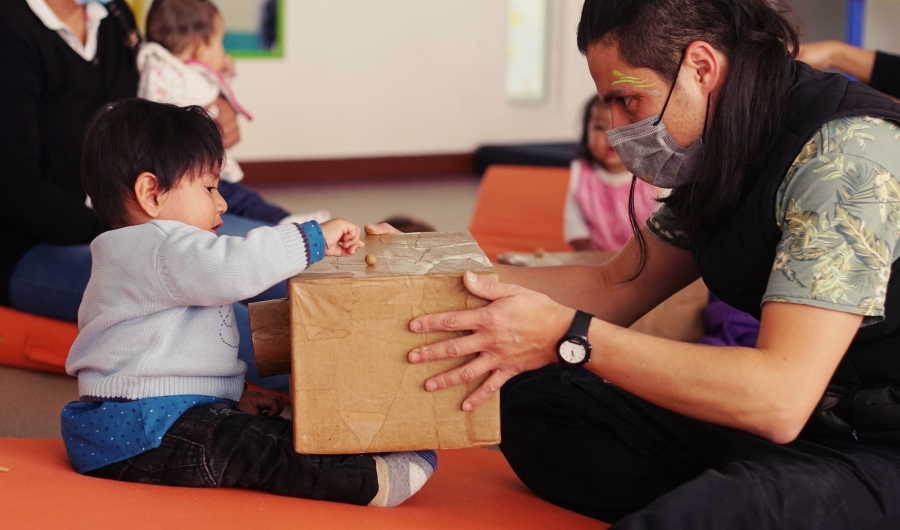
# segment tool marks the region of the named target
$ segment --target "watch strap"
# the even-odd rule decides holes
[[[571,337],[582,339],[587,346],[587,356],[584,362],[589,359],[590,352],[590,348],[587,335],[593,318],[592,314],[576,309],[576,313],[567,333],[563,338],[561,342]],[[574,366],[563,364],[561,368],[561,383],[567,385],[572,381],[574,373],[579,366]]]
[[[586,340],[593,317],[593,315],[589,313],[580,310],[576,310],[576,314],[568,331],[567,336],[577,336]]]

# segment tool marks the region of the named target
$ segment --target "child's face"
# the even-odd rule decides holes
[[[219,72],[227,72],[232,69],[231,62],[231,58],[226,52],[224,48],[225,25],[224,20],[221,15],[215,14],[213,22],[213,30],[209,38],[208,42],[200,42],[197,47],[194,53],[194,58],[208,65]]]
[[[609,109],[598,103],[594,105],[591,110],[591,117],[588,127],[588,144],[593,157],[598,161],[609,171],[613,173],[617,173],[626,171],[624,165],[615,151],[610,144],[608,139],[606,133],[610,126],[610,114]]]
[[[198,178],[193,178],[189,175],[184,176],[177,184],[166,192],[160,199],[158,219],[179,221],[192,226],[215,233],[216,229],[222,225],[221,215],[227,210],[227,204],[216,188],[218,184],[219,178],[217,174],[206,174]]]

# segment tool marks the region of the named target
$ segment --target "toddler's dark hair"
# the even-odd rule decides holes
[[[175,186],[183,177],[196,178],[208,173],[219,173],[225,154],[221,133],[218,124],[199,106],[181,107],[139,99],[126,99],[107,105],[99,110],[88,127],[81,162],[81,182],[93,204],[93,209],[100,221],[115,229],[129,225],[127,203],[134,200],[134,184],[139,174],[149,172],[156,176],[160,190],[164,192]]]
[[[146,24],[146,35],[148,41],[158,43],[175,55],[180,54],[200,39],[207,43],[213,31],[214,18],[218,11],[215,5],[208,0],[154,0],[148,12]]]
[[[592,117],[592,111],[595,105],[599,105],[604,106],[598,95],[594,95],[587,102],[584,107],[582,117],[582,131],[580,140],[575,150],[578,157],[592,163],[596,163],[600,162],[594,156],[590,148],[588,131]]]

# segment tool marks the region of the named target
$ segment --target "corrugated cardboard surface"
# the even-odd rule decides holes
[[[258,373],[262,377],[266,377],[291,373],[291,338],[290,303],[286,298],[253,303],[248,305],[252,340]]]
[[[483,377],[468,384],[432,393],[424,391],[424,382],[430,377],[465,363],[470,357],[413,365],[406,360],[409,350],[462,334],[449,332],[418,334],[408,331],[409,321],[420,315],[480,307],[488,302],[469,294],[461,281],[464,271],[497,278],[492,266],[468,233],[438,233],[366,237],[366,247],[352,257],[327,258],[289,281],[292,361],[292,395],[296,450],[301,453],[328,454],[459,448],[499,443],[499,397],[495,396],[472,412],[461,411],[462,400],[483,381]],[[256,349],[260,373],[284,371],[283,353],[277,353],[284,345],[284,306],[272,301],[267,318],[254,318],[254,334],[263,329],[279,345],[268,358],[264,350]],[[379,259],[374,267],[366,266],[364,257],[372,253]]]

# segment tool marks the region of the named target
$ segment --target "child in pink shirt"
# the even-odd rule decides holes
[[[568,195],[565,210],[564,228],[566,241],[576,250],[618,251],[632,236],[633,232],[629,216],[629,195],[634,187],[634,208],[638,225],[642,225],[655,210],[660,193],[659,189],[639,179],[635,179],[626,169],[607,139],[606,132],[610,127],[610,112],[597,95],[587,102],[584,113],[582,134],[579,146],[580,157],[572,162]]]

